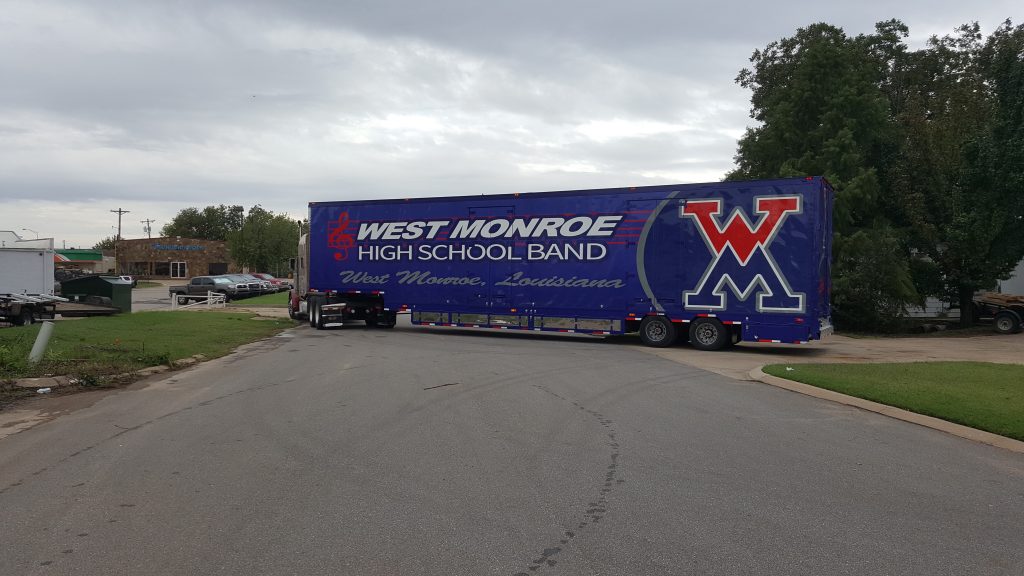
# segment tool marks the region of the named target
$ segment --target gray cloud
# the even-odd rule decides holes
[[[988,31],[1006,17],[1021,18],[1015,2],[989,2],[984,8],[947,0],[893,4],[871,0],[842,6],[806,1],[736,6],[725,3],[654,1],[601,5],[585,1],[494,3],[458,0],[424,3],[394,2],[122,2],[95,0],[88,3],[54,1],[14,3],[0,12],[0,190],[0,228],[33,228],[86,245],[108,234],[107,209],[122,206],[165,221],[183,206],[217,203],[257,204],[299,216],[309,200],[564,189],[719,179],[731,166],[736,139],[749,124],[747,94],[732,81],[753,50],[815,21],[829,21],[855,33],[870,32],[875,21],[898,17],[910,25],[915,42],[977,18]],[[71,205],[82,217],[57,214]],[[29,208],[40,198],[52,199],[41,208]]]

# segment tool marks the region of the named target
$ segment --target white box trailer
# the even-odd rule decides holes
[[[0,321],[6,321],[19,325],[30,324],[37,320],[54,318],[55,302],[59,299],[54,296],[54,250],[47,248],[2,248],[0,252]]]
[[[6,248],[0,250],[0,294],[37,294],[54,295],[54,251],[50,249],[34,248]]]

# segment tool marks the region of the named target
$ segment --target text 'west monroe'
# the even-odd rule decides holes
[[[596,217],[584,216],[570,217],[501,218],[491,219],[459,220],[452,227],[452,220],[369,222],[360,223],[357,240],[378,240],[393,241],[427,239],[442,239],[455,240],[481,238],[565,238],[588,237],[611,237],[623,215],[606,215]]]

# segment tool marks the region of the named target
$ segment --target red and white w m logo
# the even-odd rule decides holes
[[[688,201],[680,207],[680,217],[693,219],[713,257],[694,290],[684,292],[684,306],[689,309],[722,309],[726,308],[727,288],[743,302],[755,291],[759,292],[755,308],[760,312],[804,312],[804,294],[794,293],[770,252],[769,248],[789,214],[801,213],[801,196],[756,197],[754,212],[760,216],[756,224],[752,223],[740,208],[734,209],[725,224],[721,224],[722,201],[717,199]]]

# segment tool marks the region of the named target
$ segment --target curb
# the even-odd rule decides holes
[[[750,371],[750,379],[801,394],[862,409],[900,420],[937,430],[966,439],[1019,453],[1024,453],[1024,442],[1003,436],[913,412],[798,382],[766,374],[760,366]]]
[[[171,362],[171,365],[158,365],[145,368],[132,372],[110,375],[113,378],[122,378],[134,376],[145,377],[169,371],[192,366],[206,359],[206,355],[200,354],[195,355]],[[79,379],[66,375],[51,377],[23,378],[14,380],[14,386],[27,389],[56,388],[76,383]]]

